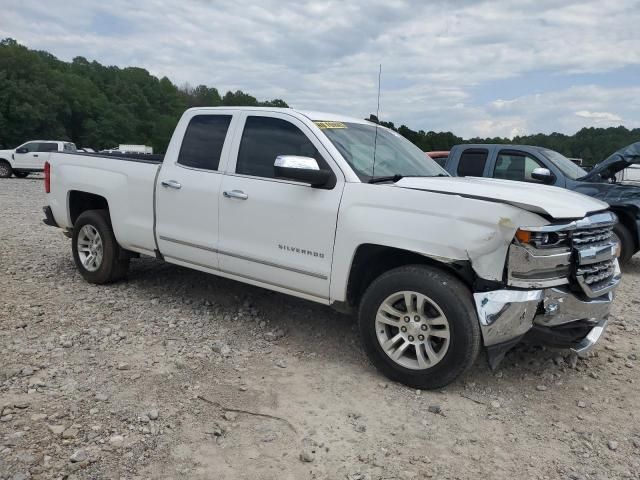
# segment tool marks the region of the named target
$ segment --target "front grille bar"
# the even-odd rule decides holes
[[[585,294],[592,299],[603,295],[614,289],[620,281],[620,273],[616,256],[618,246],[613,236],[613,227],[618,220],[613,213],[608,212],[610,216],[608,221],[602,214],[586,217],[576,223],[577,228],[571,232],[571,240],[575,254],[575,279]]]

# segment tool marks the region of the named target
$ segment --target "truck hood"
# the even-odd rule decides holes
[[[634,205],[640,212],[640,185],[621,183],[595,182],[578,182],[573,189],[575,191],[603,201],[607,203],[611,206],[617,206]]]
[[[604,179],[612,178],[616,173],[626,168],[632,164],[640,163],[640,142],[636,142],[617,151],[601,162],[595,165],[593,169],[585,176],[581,177],[579,180],[585,180],[585,181],[597,179],[598,176]]]
[[[0,150],[0,158],[9,159],[10,159],[12,154],[14,153],[14,149],[7,149],[3,150]]]
[[[569,219],[582,218],[591,212],[603,210],[608,208],[607,204],[596,199],[558,187],[505,180],[471,177],[406,177],[394,184],[398,187],[421,190],[438,193],[458,195],[475,199],[508,204],[536,213],[550,216],[556,219]]]

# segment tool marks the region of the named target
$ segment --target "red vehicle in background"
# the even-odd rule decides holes
[[[427,151],[429,152],[425,152],[428,156],[438,163],[440,166],[444,168],[450,152],[448,151]]]

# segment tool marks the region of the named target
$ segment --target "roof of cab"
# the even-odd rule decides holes
[[[230,106],[228,107],[193,107],[187,110],[190,111],[195,110],[199,111],[222,110],[253,111],[278,112],[285,113],[290,113],[294,112],[304,116],[313,121],[334,121],[350,123],[368,124],[373,126],[373,123],[369,121],[339,114],[313,111],[304,110],[300,110],[292,108],[264,107],[238,106],[239,107]]]

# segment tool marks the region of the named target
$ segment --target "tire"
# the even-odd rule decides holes
[[[481,332],[471,293],[468,288],[452,275],[431,267],[422,265],[410,265],[388,271],[372,282],[361,299],[359,311],[359,327],[364,349],[375,367],[390,379],[414,388],[425,389],[436,389],[446,386],[472,366],[479,354],[481,343]],[[394,353],[387,353],[383,347],[384,342],[398,337],[402,336]],[[412,314],[405,315],[406,303],[404,292],[410,292]],[[383,306],[389,311],[403,314],[396,323],[393,314],[379,312]],[[397,361],[390,356],[397,353],[406,343],[410,343]],[[379,323],[378,312],[392,323]],[[418,308],[417,300],[424,301],[422,309]],[[418,347],[421,353],[422,363],[418,358]],[[449,333],[448,341],[445,337],[447,328]],[[393,303],[393,307],[390,311],[387,306]],[[423,337],[420,341],[415,335]],[[407,331],[401,332],[403,326]],[[409,342],[412,337],[415,343]]]
[[[0,160],[0,178],[10,178],[13,172],[13,170],[10,164],[5,160]]]
[[[622,265],[627,264],[631,259],[635,252],[635,243],[632,235],[630,231],[621,223],[617,223],[613,229],[614,236],[616,237],[619,242],[621,246],[619,260]]]
[[[129,265],[129,259],[120,259],[120,253],[121,249],[115,238],[107,210],[89,210],[82,213],[75,222],[72,240],[72,248],[73,256],[77,269],[87,282],[95,284],[103,284],[113,282],[120,279],[126,275]],[[98,242],[95,235],[101,240]]]
[[[25,178],[28,176],[30,172],[26,171],[15,171],[14,169],[13,173],[15,177],[20,178]]]

